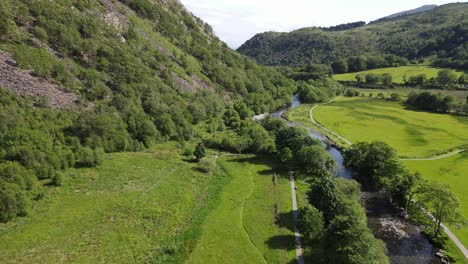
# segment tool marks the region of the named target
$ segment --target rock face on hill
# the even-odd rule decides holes
[[[219,101],[241,101],[257,113],[281,106],[289,101],[289,95],[294,89],[293,84],[276,71],[258,65],[252,60],[228,48],[213,32],[211,27],[193,15],[177,0],[150,0],[40,1],[7,0],[0,2],[0,49],[2,58],[0,72],[4,77],[0,85],[21,95],[47,97],[53,107],[62,107],[72,104],[78,97],[83,103],[111,102],[117,96],[125,97],[147,114],[151,110],[142,108],[142,101],[157,100],[160,105],[158,115],[185,116],[190,124],[192,118],[185,113],[175,114],[173,109],[190,112],[189,107],[204,111],[207,105],[200,106],[202,99],[193,100],[195,96],[205,93],[212,95],[204,97]],[[176,101],[177,107],[168,107]]]
[[[440,6],[421,13],[421,8],[418,13],[402,16],[398,14],[373,22],[369,24],[345,30],[335,31],[324,30],[319,28],[304,28],[287,33],[269,32],[258,34],[241,46],[238,51],[254,59],[261,64],[268,65],[301,66],[317,63],[324,63],[328,64],[354,56],[384,54],[392,54],[412,60],[425,57],[436,58],[440,60],[437,66],[454,67],[468,69],[468,7],[468,3],[457,3]]]
[[[78,98],[75,94],[64,92],[62,87],[52,83],[45,79],[33,76],[31,71],[20,69],[15,61],[8,52],[0,51],[0,86],[8,89],[22,96],[28,96],[44,98],[50,106],[57,108],[61,108],[73,106],[77,102]]]

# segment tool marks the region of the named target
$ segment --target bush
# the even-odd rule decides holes
[[[216,162],[214,159],[205,157],[200,160],[197,167],[198,169],[199,170],[206,173],[210,173],[210,174],[216,170],[217,166]]]
[[[54,176],[53,176],[51,181],[50,184],[54,186],[61,186],[63,184],[63,180],[64,176],[62,172],[56,172]]]
[[[391,100],[394,101],[400,101],[401,99],[401,95],[398,93],[392,93],[391,96]]]

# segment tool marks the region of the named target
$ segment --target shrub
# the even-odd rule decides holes
[[[52,178],[50,184],[54,186],[61,186],[63,184],[63,180],[64,176],[62,172],[56,172],[54,176]]]
[[[205,157],[200,160],[197,167],[198,169],[199,170],[206,173],[211,173],[215,171],[217,167],[216,161],[214,159]]]

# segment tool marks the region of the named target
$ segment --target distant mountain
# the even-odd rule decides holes
[[[384,19],[387,18],[387,19],[390,18],[399,17],[401,16],[414,14],[429,11],[439,6],[437,5],[425,5],[418,8],[413,9],[396,13],[388,16],[384,17]]]
[[[288,33],[270,32],[255,35],[238,49],[239,52],[253,58],[259,63],[267,65],[300,66],[316,63],[323,63],[330,64],[335,61],[345,60],[353,56],[370,55],[392,55],[409,60],[428,57],[437,59],[438,65],[468,69],[468,3],[455,3],[436,7],[428,11],[407,15],[389,18],[360,26],[338,31],[326,30],[314,27],[296,30]]]

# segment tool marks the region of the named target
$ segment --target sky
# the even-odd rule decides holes
[[[456,1],[436,0],[180,0],[184,5],[194,14],[212,26],[216,34],[234,50],[257,33],[272,31],[286,32],[304,27],[319,26],[331,26],[349,22],[362,21],[367,22],[399,12],[430,4],[440,5]]]

